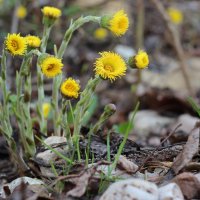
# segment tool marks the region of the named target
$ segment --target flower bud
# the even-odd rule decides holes
[[[104,111],[107,116],[111,116],[112,115],[116,112],[116,108],[115,104],[110,104],[112,103],[109,104],[104,107]]]
[[[135,68],[142,69],[147,68],[149,64],[149,59],[148,55],[145,51],[141,50],[139,50],[137,54],[135,56],[131,57],[128,59],[128,63],[131,68]]]

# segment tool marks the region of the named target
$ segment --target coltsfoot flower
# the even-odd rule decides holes
[[[126,69],[127,69],[126,64],[122,57],[116,53],[112,52],[102,52],[100,53],[101,57],[96,60],[95,65],[95,73],[104,79],[110,79],[111,81],[111,82],[120,77],[124,75],[125,75]]]
[[[49,115],[51,108],[51,104],[49,103],[43,103],[42,107],[43,113],[44,118],[47,119]]]
[[[71,98],[78,98],[80,87],[79,83],[75,80],[71,78],[69,78],[65,80],[61,85],[60,90],[62,94],[66,97]]]
[[[94,31],[93,35],[95,39],[99,40],[103,40],[107,37],[108,33],[108,31],[104,28],[98,28]]]
[[[40,63],[41,69],[44,75],[50,78],[52,78],[58,75],[58,74],[62,73],[62,69],[63,65],[62,60],[55,57],[51,56],[48,57],[44,58],[44,60],[42,60],[41,65]]]
[[[27,14],[27,10],[26,7],[25,7],[21,5],[17,7],[16,12],[16,16],[20,19],[24,19],[25,18]]]
[[[40,47],[41,41],[39,37],[31,35],[27,35],[25,38],[27,42],[27,44],[29,47],[36,48]]]
[[[101,22],[102,26],[109,29],[113,34],[117,36],[121,36],[125,34],[128,29],[129,25],[129,20],[126,13],[125,14],[124,10],[119,10],[119,11],[114,14],[114,15],[110,17],[106,16],[102,17],[102,21]]]
[[[57,8],[48,6],[45,6],[42,10],[42,12],[44,16],[52,19],[56,19],[60,17],[61,15],[61,10]]]
[[[8,50],[9,51],[11,55],[15,56],[16,55],[24,55],[26,51],[27,47],[26,39],[18,34],[12,33],[14,34],[8,34],[6,38],[5,43],[6,50]]]
[[[167,9],[167,12],[169,16],[171,21],[175,24],[181,24],[183,20],[183,16],[182,12],[178,9],[170,7],[170,8]]]
[[[129,60],[129,64],[131,68],[136,68],[143,69],[147,67],[148,67],[149,63],[149,59],[148,54],[144,51],[143,50],[139,50],[137,54],[133,57],[132,56]]]

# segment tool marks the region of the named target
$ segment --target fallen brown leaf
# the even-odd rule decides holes
[[[88,169],[84,171],[79,175],[71,176],[71,177],[66,179],[66,181],[70,183],[75,185],[74,188],[67,192],[66,195],[67,199],[69,197],[82,197],[86,191],[90,182],[90,180],[94,175],[97,170],[97,168],[99,165],[103,165],[107,164],[107,162],[101,161],[100,162]]]
[[[21,185],[17,186],[9,197],[11,199],[20,199],[33,200],[42,199],[47,200],[51,200],[53,199],[49,197],[49,194],[45,186],[41,185],[28,185],[22,182]]]
[[[125,157],[121,155],[119,158],[117,165],[119,168],[124,170],[129,173],[133,173],[137,171],[136,170],[138,169],[138,166],[134,163],[130,161]]]
[[[89,180],[94,173],[93,170],[86,170],[81,176],[69,179],[68,181],[76,185],[76,186],[65,195],[75,197],[79,197],[83,196],[87,188]]]
[[[198,152],[199,144],[199,131],[200,123],[198,122],[195,127],[191,132],[189,135],[187,142],[184,147],[183,149],[176,158],[172,166],[172,170],[177,174],[191,161],[194,155]]]
[[[183,194],[186,199],[198,198],[199,200],[200,196],[200,180],[198,180],[198,177],[197,177],[191,173],[185,172],[181,174],[180,174],[173,179],[173,182],[177,183],[179,186]]]

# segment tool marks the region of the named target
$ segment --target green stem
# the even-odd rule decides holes
[[[74,125],[73,138],[72,138],[76,147],[77,152],[79,161],[80,159],[79,140],[80,130],[82,126],[83,118],[83,117],[89,106],[94,92],[96,87],[99,83],[101,80],[102,79],[98,76],[97,75],[94,79],[92,78],[89,80],[84,90],[81,94],[79,102],[78,102],[74,111],[74,120],[75,118]]]
[[[67,162],[65,163],[72,164],[73,164],[73,161],[65,156],[61,153],[58,151],[57,151],[49,145],[47,144],[41,139],[37,136],[36,135],[37,140],[38,140],[46,147],[57,155],[61,158],[65,160]]]
[[[127,128],[122,142],[119,147],[118,151],[115,157],[115,159],[112,165],[109,175],[110,176],[112,172],[116,167],[117,163],[122,152],[127,140],[129,135],[129,131],[131,126],[133,123],[133,121],[137,112],[139,108],[139,101],[136,105],[131,117],[130,122]]]
[[[44,28],[43,33],[41,44],[40,51],[43,53],[47,52],[46,51],[47,44],[49,37],[52,26],[48,26],[44,24]]]
[[[58,58],[62,58],[69,42],[74,31],[78,29],[78,28],[86,23],[91,22],[100,23],[101,17],[93,16],[87,16],[85,17],[81,17],[79,18],[75,21],[70,24],[70,26],[66,32],[64,36],[64,38],[58,51]]]
[[[40,66],[37,65],[37,75],[38,93],[38,98],[37,109],[39,117],[40,121],[39,119],[40,128],[42,133],[46,134],[46,132],[47,126],[46,121],[42,112],[42,108],[44,100],[45,95],[44,94],[43,76]],[[45,53],[46,51],[47,44],[49,37],[52,26],[49,26],[44,24],[44,28],[42,40],[41,45],[41,49],[40,47],[41,53]]]
[[[61,79],[59,80],[56,76],[53,80],[53,84],[52,99],[53,116],[54,134],[55,135],[59,135],[61,134],[60,129],[60,124],[59,119],[60,121],[59,112],[58,102],[59,100],[59,88],[60,82],[57,81],[61,81]]]
[[[81,17],[76,20],[77,21],[72,22],[66,32],[65,31],[64,39],[63,39],[57,54],[56,56],[61,59],[63,59],[62,58],[70,40],[74,31],[76,31],[78,28],[86,23],[91,22],[100,23],[100,19],[102,18],[95,16],[88,16],[84,17]],[[54,107],[53,116],[54,130],[54,134],[59,135],[60,135],[60,123],[57,122],[59,118],[59,106],[58,108],[59,89],[62,79],[62,74],[54,78],[53,83],[52,99],[52,103]]]
[[[10,122],[9,111],[9,106],[8,102],[9,90],[7,88],[6,83],[7,79],[6,64],[6,54],[4,48],[2,52],[1,65],[1,85],[0,83],[2,91],[3,105],[4,120],[6,121],[7,130],[7,134],[10,138],[12,135],[12,127]]]
[[[27,99],[24,99],[25,103],[24,101],[24,115],[25,119],[24,119],[26,123],[26,140],[27,140],[32,152],[30,153],[33,155],[34,155],[36,151],[36,147],[35,144],[33,131],[32,124],[32,119],[30,113],[30,103],[32,90],[31,79],[31,74],[29,73],[26,78],[25,83],[25,95],[26,93],[25,97],[27,94]]]
[[[2,135],[3,133],[5,137],[9,147],[10,154],[14,161],[19,165],[19,170],[20,168],[22,172],[23,171],[27,170],[27,166],[25,164],[23,160],[17,152],[17,147],[15,142],[12,137],[13,130],[11,125],[10,118],[9,113],[10,115],[9,109],[9,105],[8,100],[9,92],[6,86],[6,82],[7,78],[6,74],[6,56],[4,48],[2,52],[1,65],[1,79],[0,84],[2,91],[3,105],[2,107],[0,103],[0,131]]]
[[[68,105],[69,107],[70,113],[72,117],[72,123],[74,124],[75,121],[74,116],[72,105],[70,100],[67,100]]]
[[[31,85],[30,68],[32,59],[32,55],[33,55],[35,51],[33,51],[35,50],[31,51],[24,57],[19,73],[17,73],[16,77],[17,93],[17,97],[16,108],[14,109],[17,121],[23,146],[24,146],[25,153],[28,158],[32,156],[33,156],[36,151],[32,127],[32,120],[30,116],[30,109],[31,89]],[[23,91],[22,90],[23,82],[24,84],[25,83],[24,90],[24,98],[22,98]],[[27,77],[26,78],[25,82],[24,81],[25,77]],[[20,115],[18,114],[21,113]]]
[[[67,108],[68,101],[67,101],[63,99],[62,102],[62,126],[64,130],[67,141],[69,148],[70,149],[72,149],[72,144],[71,133],[68,121],[67,111],[66,106]]]
[[[90,130],[90,131],[92,134],[96,134],[98,131],[109,118],[110,117],[115,113],[116,109],[115,105],[113,104],[109,104],[105,106],[104,109],[104,110],[99,119]]]
[[[144,4],[143,0],[137,0],[137,8],[138,12],[137,16],[136,33],[136,48],[139,49],[143,47],[144,33],[144,18],[145,20],[144,15],[145,15]],[[142,78],[142,70],[137,70],[137,76],[138,78],[137,83],[139,84],[141,82]]]

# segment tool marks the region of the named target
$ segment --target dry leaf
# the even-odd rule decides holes
[[[8,197],[11,199],[13,199],[18,200],[16,199],[22,200],[20,199],[33,200],[42,199],[47,200],[51,200],[53,199],[49,197],[49,194],[45,186],[41,185],[28,185],[22,182],[21,185],[17,186],[14,190],[12,194]]]
[[[75,187],[71,190],[68,192],[67,191],[67,196],[78,197],[84,196],[83,195],[85,192],[88,185],[88,183],[89,179],[92,175],[91,171],[88,170],[84,172],[80,177],[76,177],[69,180],[71,182],[75,184]]]
[[[67,198],[71,196],[72,197],[82,197],[86,191],[86,190],[88,187],[90,179],[92,178],[96,171],[98,166],[106,163],[102,161],[103,162],[100,162],[90,168],[86,170],[78,176],[75,176],[71,178],[67,179],[67,181],[75,185],[75,187],[69,191],[67,192],[66,196]]]
[[[188,138],[187,142],[184,147],[183,149],[176,158],[172,166],[172,170],[176,173],[174,174],[178,174],[180,170],[182,170],[192,159],[194,155],[198,152],[199,144],[199,128],[200,124],[198,123],[197,122],[196,126],[191,132]]]
[[[173,180],[173,182],[177,183],[179,186],[185,198],[189,199],[196,198],[200,199],[200,181],[197,176],[196,176],[191,173],[186,172],[176,176]]]
[[[121,155],[119,158],[117,165],[120,169],[124,170],[129,173],[133,173],[137,171],[136,170],[138,169],[138,166],[134,163],[130,161],[125,157]]]

